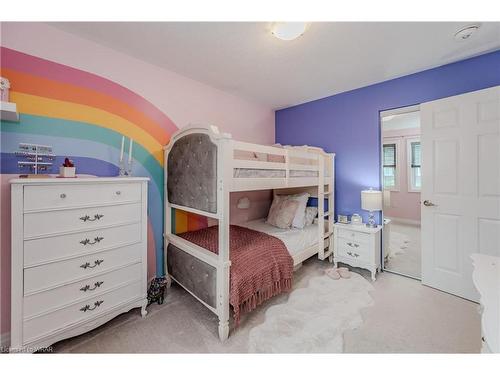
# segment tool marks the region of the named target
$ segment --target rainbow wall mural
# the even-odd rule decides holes
[[[0,46],[1,66],[1,75],[11,81],[11,101],[17,103],[20,119],[19,123],[1,121],[1,146],[0,173],[11,175],[19,174],[15,152],[20,142],[53,145],[54,153],[60,157],[55,161],[53,173],[57,173],[57,166],[66,155],[75,161],[78,173],[100,176],[116,176],[118,172],[118,162],[122,135],[133,138],[135,143],[134,148],[133,175],[150,177],[148,194],[149,204],[149,256],[156,258],[156,274],[163,275],[163,147],[178,128],[169,117],[144,98],[117,83],[91,73],[29,55]],[[184,212],[176,211],[173,219],[176,232],[194,230],[207,225],[206,219]]]

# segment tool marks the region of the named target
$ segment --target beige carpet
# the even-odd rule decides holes
[[[376,304],[360,311],[364,321],[357,329],[344,331],[344,352],[384,352],[477,353],[480,349],[480,318],[476,304],[421,285],[419,281],[388,273],[378,274],[376,282],[371,283],[368,271],[356,269],[375,289],[370,293]],[[220,343],[217,334],[217,317],[181,288],[175,286],[170,289],[163,305],[153,305],[148,308],[149,315],[142,320],[138,309],[133,310],[86,334],[54,344],[54,351],[61,353],[247,353],[249,349],[249,331],[265,321],[265,312],[269,307],[287,301],[287,295],[276,297],[250,314],[245,314],[238,330],[232,332],[226,343]],[[332,265],[313,258],[307,261],[295,274],[294,289],[306,287],[311,278],[323,275],[324,270]]]

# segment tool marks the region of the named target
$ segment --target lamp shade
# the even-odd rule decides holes
[[[362,209],[369,211],[378,211],[382,210],[382,193],[381,191],[371,190],[365,190],[361,191],[361,203]]]

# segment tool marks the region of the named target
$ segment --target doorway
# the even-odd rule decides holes
[[[383,191],[384,240],[383,247],[383,258],[384,270],[421,280],[421,258],[420,193],[422,186],[421,164],[420,123],[420,111],[418,106],[414,106],[381,112],[380,116],[381,130],[381,160],[381,176]]]

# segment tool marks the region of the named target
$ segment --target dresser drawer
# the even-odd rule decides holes
[[[135,243],[142,241],[141,234],[141,223],[125,225],[82,232],[42,238],[24,241],[24,267],[30,267],[45,262],[52,261],[73,256],[88,254],[112,247],[117,247]]]
[[[121,205],[63,210],[27,213],[24,216],[24,239],[40,236],[50,236],[67,232],[75,232],[86,231],[117,224],[137,222],[141,220],[141,203],[134,204],[125,204]]]
[[[48,186],[24,186],[24,210],[48,210],[56,208],[64,208],[93,205],[109,204],[136,201],[141,201],[141,184],[137,183],[129,183],[73,184],[66,183]]]
[[[345,229],[341,228],[339,228],[337,232],[339,237],[360,242],[368,243],[370,239],[370,235],[368,233],[364,233]]]
[[[341,256],[346,258],[353,259],[363,262],[371,262],[369,250],[367,244],[362,242],[355,242],[355,241],[343,238],[338,238],[338,247],[337,252],[338,256]]]
[[[141,256],[142,244],[135,244],[111,250],[100,252],[93,254],[76,258],[24,269],[24,292],[26,297],[26,295],[72,282],[89,278],[106,271],[112,270],[124,265],[141,261]]]
[[[136,263],[104,274],[86,279],[43,292],[32,294],[24,298],[23,313],[25,318],[51,311],[83,299],[87,299],[97,295],[105,293],[121,285],[133,282],[140,281],[142,277],[142,263]]]
[[[41,315],[31,318],[25,319],[23,323],[23,341],[27,343],[47,334],[62,328],[66,328],[71,325],[82,321],[87,320],[104,313],[112,308],[141,298],[144,294],[142,282],[136,282],[127,286],[98,295],[92,297],[83,301],[61,308],[50,313]]]

